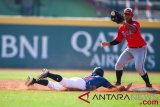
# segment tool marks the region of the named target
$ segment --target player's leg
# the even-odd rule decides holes
[[[66,78],[62,78],[62,79],[59,83],[63,86],[69,89],[75,89],[82,90],[86,90],[86,82],[81,78],[77,77],[73,77],[68,79]]]
[[[57,90],[62,91],[63,89],[63,91],[67,89],[65,88],[58,82],[48,81],[48,85],[47,86],[52,89],[55,90]]]
[[[143,47],[143,48],[134,49],[132,52],[134,56],[135,62],[135,67],[137,71],[145,82],[146,83],[146,87],[152,87],[152,85],[150,83],[148,75],[146,69],[144,67],[146,57],[147,53],[147,47]]]
[[[41,80],[41,79],[49,77],[50,78],[58,82],[60,82],[62,80],[62,76],[58,75],[59,74],[54,74],[50,73],[48,69],[44,69],[42,70],[42,74],[40,74],[37,78],[37,80]]]
[[[57,82],[55,82],[49,81],[45,79],[37,80],[35,78],[28,76],[27,81],[25,83],[26,86],[30,86],[36,83],[37,84],[44,85],[42,86],[47,86],[52,89],[55,90],[65,90],[65,89],[62,85]]]
[[[128,49],[129,48],[125,49],[118,59],[115,65],[116,75],[117,80],[115,85],[120,85],[121,84],[121,80],[123,72],[123,69],[125,65],[126,64],[133,59],[133,55],[132,57],[131,53],[128,52]]]
[[[38,82],[35,78],[28,76],[28,77],[25,83],[26,86],[30,86],[36,83],[42,85],[47,86],[49,82],[47,81],[49,80],[43,80],[45,79],[41,80],[38,80]]]
[[[50,78],[56,81],[57,82],[59,82],[63,87],[67,88],[71,88],[75,89],[84,90],[86,89],[86,85],[85,81],[81,78],[77,77],[69,78],[71,79],[64,78],[60,75],[51,73],[46,69],[42,71],[44,72],[39,76],[38,76],[37,80],[38,80],[49,77]]]

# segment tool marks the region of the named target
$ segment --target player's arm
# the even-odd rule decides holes
[[[133,32],[137,32],[137,27],[134,25],[132,25],[128,23],[125,21],[123,23],[127,28]]]
[[[101,47],[108,46],[116,45],[120,43],[119,41],[115,40],[114,40],[110,42],[103,42],[101,43]]]
[[[101,47],[107,46],[111,46],[116,45],[120,43],[121,43],[121,42],[124,38],[124,37],[121,32],[121,27],[119,27],[117,36],[116,37],[113,41],[109,42],[103,42],[99,45],[101,45]]]

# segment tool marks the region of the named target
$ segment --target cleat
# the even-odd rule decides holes
[[[27,81],[26,79],[25,85],[29,87],[30,86],[34,84],[35,82],[34,83],[34,78],[29,76],[28,75]]]
[[[118,86],[122,84],[117,82],[116,81],[115,86]]]
[[[47,78],[49,71],[48,69],[43,69],[42,72],[43,73],[39,75],[36,80],[38,81],[42,79]]]
[[[132,85],[132,83],[130,83],[124,86],[126,90],[130,89],[130,88]]]
[[[148,83],[150,84],[146,84],[146,87],[151,88],[152,88],[152,84]]]

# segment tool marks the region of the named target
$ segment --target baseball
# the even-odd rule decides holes
[[[113,10],[111,13],[112,16],[115,16],[115,12]]]

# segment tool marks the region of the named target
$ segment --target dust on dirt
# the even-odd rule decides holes
[[[49,88],[50,87],[40,85],[38,84],[34,84],[34,85],[29,87],[25,86],[25,81],[23,80],[0,80],[0,90],[35,90],[48,91],[52,91],[50,90],[55,91]],[[135,84],[133,83],[132,87],[127,91],[131,92],[133,89],[137,88],[141,88],[145,87],[145,84]],[[160,91],[160,85],[156,84],[153,84],[153,87],[158,90]],[[103,89],[102,87],[102,91],[98,91],[100,92],[104,92],[104,89],[106,93],[107,91],[110,92],[110,89],[105,89],[107,88]],[[127,84],[122,84],[125,85]],[[73,91],[72,89],[71,91]]]
[[[34,86],[28,87],[25,85],[25,81],[21,80],[0,80],[0,90],[50,90],[48,87],[36,84]]]

